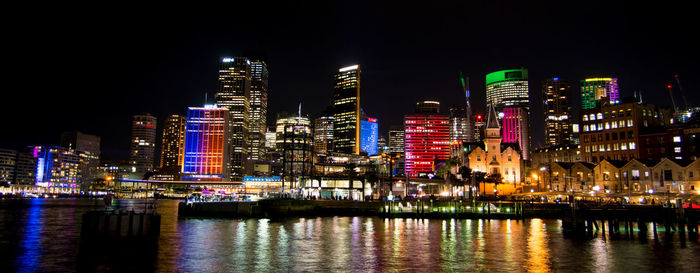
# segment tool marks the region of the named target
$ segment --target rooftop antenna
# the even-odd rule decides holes
[[[204,105],[206,105],[208,103],[207,92],[205,92],[204,97]]]

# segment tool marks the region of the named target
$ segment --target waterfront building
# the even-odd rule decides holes
[[[130,151],[130,162],[134,169],[136,174],[142,176],[147,172],[153,171],[154,161],[154,156],[156,137],[156,117],[146,113],[145,114],[135,115],[133,116],[131,132]]]
[[[331,113],[331,115],[324,116],[314,119],[314,149],[315,153],[320,154],[326,154],[333,151],[333,122],[334,118]]]
[[[611,102],[607,97],[603,97],[596,107],[587,109],[582,109],[579,114],[582,127],[580,134],[581,142],[581,151],[583,155],[583,160],[587,162],[599,162],[604,159],[613,160],[628,160],[632,158],[649,159],[646,154],[640,152],[645,144],[640,143],[640,134],[655,132],[666,127],[670,119],[670,112],[666,109],[660,108],[651,104],[643,104],[632,98],[623,98],[621,102]]]
[[[281,140],[281,146],[283,153],[283,174],[292,185],[287,186],[298,186],[299,179],[310,176],[313,168],[313,141],[311,125],[309,119],[305,117],[290,117],[282,121],[278,120],[278,129],[282,130],[278,133],[277,140],[279,144]]]
[[[596,107],[596,106],[604,96],[611,103],[615,103],[620,98],[619,95],[618,78],[588,78],[581,81],[581,109],[591,109]]]
[[[186,129],[186,118],[180,115],[174,114],[176,115],[171,115],[165,119],[162,132],[162,140],[160,164],[160,168],[163,170],[174,170],[177,172],[181,171],[184,161],[184,153]]]
[[[335,81],[333,98],[334,134],[334,143],[333,148],[335,152],[350,154],[359,154],[360,150],[360,131],[361,127],[360,104],[360,68],[358,64],[341,68],[334,76]]]
[[[568,97],[571,87],[571,82],[561,79],[555,77],[544,81],[542,85],[543,97],[543,101],[545,136],[545,147],[549,147],[561,145],[565,145],[573,143],[574,139],[572,131],[572,123],[571,108]]]
[[[251,104],[250,103],[252,74],[251,73],[251,62],[248,58],[238,57],[234,58],[226,57],[221,59],[218,75],[218,83],[217,92],[215,95],[216,105],[228,109],[230,113],[229,121],[230,132],[229,139],[231,155],[229,159],[230,161],[229,180],[234,181],[242,181],[245,171],[246,162],[249,158],[250,147],[251,145],[249,141]]]
[[[31,186],[35,185],[36,181],[37,161],[37,155],[38,151],[33,147],[29,147],[23,151],[21,150],[17,151],[17,157],[15,163],[15,175],[14,182],[16,185]]]
[[[60,141],[60,146],[65,148],[74,150],[83,157],[81,166],[81,186],[86,190],[97,178],[97,168],[99,165],[101,151],[100,150],[100,142],[101,138],[99,136],[87,134],[77,131],[63,132]]]
[[[361,122],[361,140],[360,142],[361,150],[366,153],[370,156],[378,154],[378,120],[375,118],[363,116]]]
[[[435,171],[436,166],[438,162],[448,160],[450,155],[449,122],[449,115],[439,113],[439,102],[433,101],[423,101],[417,103],[416,110],[413,114],[406,115],[404,119],[405,137],[405,174],[412,177],[423,176]]]
[[[7,186],[14,183],[16,169],[17,151],[9,149],[0,149],[0,186]]]
[[[547,166],[552,163],[561,162],[579,162],[583,160],[579,145],[571,144],[569,145],[563,145],[553,146],[536,150],[532,153],[531,160],[531,167],[538,169],[541,167]]]
[[[188,180],[215,181],[229,181],[231,168],[230,165],[231,147],[229,142],[231,133],[230,122],[231,115],[228,108],[213,106],[215,105],[206,105],[203,107],[189,107],[187,113],[187,118],[184,155],[182,170],[183,179]]]
[[[41,187],[67,189],[70,190],[76,190],[80,188],[80,183],[82,179],[82,171],[83,158],[76,150],[57,146],[36,146],[34,152],[37,159],[36,170],[36,185]]]
[[[388,135],[389,133],[389,149],[390,153],[395,154],[403,154],[404,150],[405,132],[403,126],[392,126],[389,130]]]
[[[518,145],[511,143],[503,143],[501,133],[501,127],[498,121],[497,112],[494,104],[490,105],[486,128],[486,137],[483,143],[483,147],[476,147],[467,155],[469,167],[474,171],[487,173],[488,175],[495,174],[500,174],[504,183],[515,184],[521,182],[521,170],[523,163]]]

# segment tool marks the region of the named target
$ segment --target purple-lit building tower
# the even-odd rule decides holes
[[[520,107],[508,107],[503,109],[502,130],[502,139],[503,143],[518,143],[524,160],[529,160],[529,118],[527,109]]]

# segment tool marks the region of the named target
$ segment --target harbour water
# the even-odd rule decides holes
[[[700,269],[697,256],[700,251],[700,244],[697,239],[681,241],[677,233],[670,233],[670,238],[660,231],[658,240],[654,240],[652,233],[642,234],[635,232],[632,239],[612,238],[598,234],[588,238],[566,238],[563,234],[560,221],[551,219],[491,220],[386,219],[375,217],[339,217],[293,218],[280,220],[256,219],[181,218],[177,216],[177,200],[162,200],[157,202],[157,210],[162,216],[161,235],[156,249],[150,249],[153,255],[128,255],[128,248],[120,255],[111,255],[104,263],[96,266],[94,271],[109,271],[121,264],[129,264],[131,270],[169,272],[290,272],[313,271],[352,272],[415,271],[430,272],[471,271],[530,271],[539,272],[558,271],[593,272],[694,272]],[[102,200],[72,199],[26,199],[22,200],[0,200],[0,267],[11,272],[71,272],[85,267],[98,253],[81,252],[80,223],[83,212],[104,208]],[[114,200],[114,208],[140,211],[145,207],[142,200]]]

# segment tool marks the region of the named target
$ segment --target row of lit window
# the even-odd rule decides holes
[[[584,146],[584,151],[588,153],[589,152],[605,152],[623,150],[632,150],[636,149],[636,143],[632,142],[629,142],[629,146],[628,143],[617,143],[604,145],[602,144],[600,145]]]
[[[587,125],[583,125],[583,130],[584,132],[593,131],[598,131],[610,129],[614,129],[621,128],[625,127],[625,120],[618,120],[620,121],[616,121],[601,123],[595,124]],[[633,120],[629,119],[626,123],[627,127],[633,127]]]

